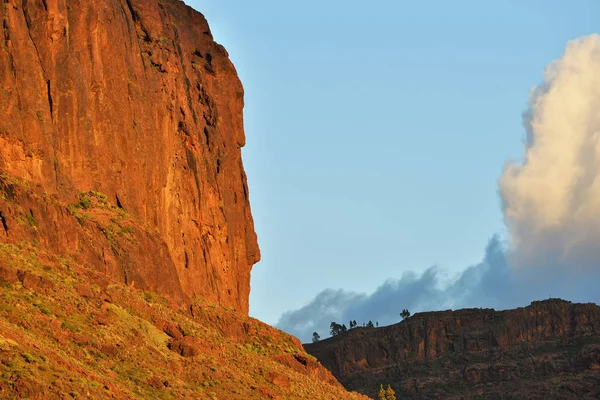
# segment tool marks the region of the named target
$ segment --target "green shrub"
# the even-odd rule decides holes
[[[31,212],[25,212],[25,218],[28,224],[32,227],[36,228],[37,226],[37,222],[33,216]]]
[[[78,327],[72,324],[67,321],[66,321],[62,323],[61,328],[61,329],[66,330],[72,332],[80,332],[81,329]]]
[[[21,355],[26,362],[29,363],[36,363],[40,364],[44,363],[44,360],[41,358],[37,356],[27,353],[22,353]]]
[[[81,208],[85,210],[89,209],[91,206],[92,205],[91,200],[86,193],[82,193],[79,197],[79,201],[77,205]]]

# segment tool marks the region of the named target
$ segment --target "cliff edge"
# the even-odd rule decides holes
[[[0,241],[8,243],[35,242],[135,287],[151,289],[178,300],[202,297],[247,314],[248,310],[250,270],[260,257],[248,197],[248,190],[240,151],[245,142],[242,114],[244,91],[226,51],[213,38],[204,16],[177,0],[3,0],[0,10],[3,31],[0,48],[0,184],[3,194],[0,204]]]

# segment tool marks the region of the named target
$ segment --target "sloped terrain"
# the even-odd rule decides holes
[[[4,175],[0,181],[0,203],[3,237],[0,250],[0,398],[63,399],[67,398],[168,399],[358,399],[364,397],[346,392],[333,376],[305,352],[297,339],[243,314],[200,297],[190,303],[178,302],[150,291],[137,289],[135,279],[125,285],[88,264],[89,253],[78,248],[86,243],[99,253],[111,253],[117,259],[145,241],[153,242],[152,233],[139,219],[113,204],[101,192],[83,193],[74,204],[61,204],[57,200],[36,191],[36,185]],[[64,235],[70,236],[71,249],[47,241],[44,230],[61,228]],[[160,260],[147,260],[156,269],[160,269]],[[44,217],[43,211],[60,218],[54,221]],[[22,236],[30,240],[11,239]]]
[[[444,399],[597,399],[600,395],[600,307],[594,304],[573,304],[558,298],[533,303],[527,307],[503,311],[488,309],[468,309],[453,311],[419,313],[395,325],[377,328],[356,328],[338,336],[305,346],[306,350],[330,370],[347,389],[375,396],[380,384],[390,384],[400,399],[440,398]]]

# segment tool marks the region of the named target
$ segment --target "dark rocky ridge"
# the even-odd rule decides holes
[[[306,350],[326,366],[345,387],[374,397],[380,384],[391,384],[399,399],[440,398],[556,399],[599,398],[600,394],[600,307],[594,304],[575,304],[557,299],[531,303],[528,307],[504,311],[481,309],[419,313],[398,324],[379,328],[355,328],[344,334],[313,344],[304,345]]]

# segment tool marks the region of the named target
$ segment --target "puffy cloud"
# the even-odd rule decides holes
[[[551,273],[565,273],[565,269],[573,273],[583,270],[598,269],[600,257],[600,163],[600,35],[592,35],[569,42],[562,58],[550,64],[545,72],[544,83],[531,92],[528,110],[523,117],[527,132],[524,164],[507,163],[499,182],[504,209],[504,219],[509,231],[509,243],[511,258],[511,266],[522,270],[543,269]]]

